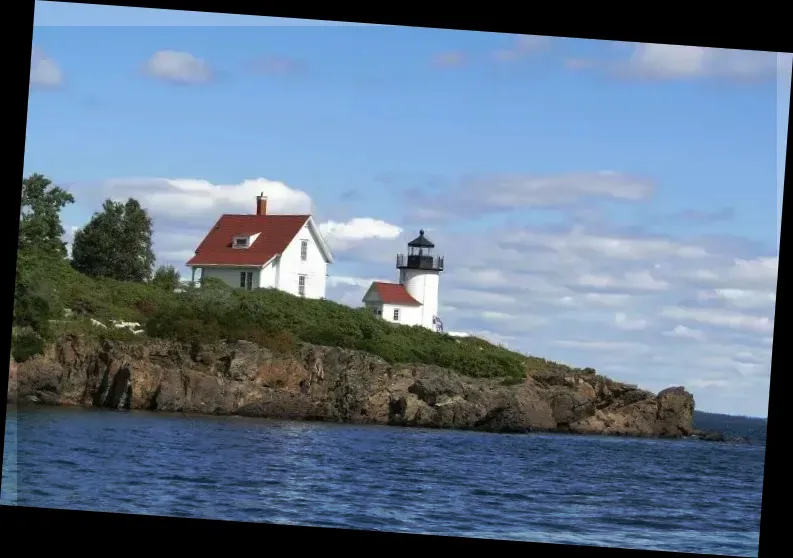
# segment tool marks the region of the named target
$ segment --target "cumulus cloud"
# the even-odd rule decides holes
[[[626,291],[654,291],[665,290],[669,288],[670,284],[666,281],[655,278],[650,271],[632,271],[624,273],[622,276],[612,276],[604,274],[588,274],[578,277],[576,285],[596,289],[606,289]]]
[[[747,330],[761,333],[773,331],[774,323],[773,318],[768,316],[760,316],[717,309],[674,307],[669,307],[661,309],[661,316],[677,320],[685,320],[718,327]]]
[[[213,73],[207,62],[189,53],[170,50],[161,50],[153,54],[144,65],[148,74],[155,78],[169,82],[186,85],[192,85],[205,83],[211,80]]]
[[[312,198],[304,191],[290,187],[282,182],[259,178],[246,180],[237,184],[215,184],[208,181],[195,179],[135,178],[131,179],[114,179],[106,181],[100,190],[100,194],[116,199],[136,198],[156,217],[185,224],[191,220],[202,222],[206,220],[213,221],[222,213],[231,213],[246,214],[254,212],[256,196],[263,194],[268,198],[267,213],[284,214],[290,213],[309,214],[312,208]]]
[[[631,53],[625,58],[615,63],[591,59],[572,59],[567,61],[568,68],[579,70],[584,69],[602,70],[616,76],[661,81],[702,78],[718,78],[739,81],[751,81],[775,76],[786,65],[779,59],[790,61],[790,55],[786,53],[735,50],[695,46],[641,43],[633,45]]]
[[[548,46],[550,42],[550,37],[545,36],[527,35],[520,35],[515,37],[511,45],[507,48],[497,50],[493,52],[493,59],[498,62],[513,62],[518,61]]]
[[[646,179],[612,171],[570,173],[550,176],[510,175],[495,175],[466,177],[451,186],[429,195],[410,193],[414,206],[424,208],[418,217],[412,209],[414,218],[442,220],[482,214],[486,212],[506,211],[521,208],[546,208],[563,207],[594,200],[606,200],[630,202],[643,201],[654,193],[654,184]]]
[[[776,300],[776,294],[771,291],[752,290],[731,288],[722,288],[709,291],[703,291],[698,294],[699,300],[706,301],[718,301],[730,306],[734,306],[738,308],[753,308],[773,306]]]
[[[702,247],[678,242],[666,238],[640,237],[628,237],[614,234],[610,235],[588,232],[584,227],[575,226],[566,232],[536,231],[516,232],[510,242],[527,246],[543,246],[559,252],[582,254],[583,253],[596,253],[602,257],[629,260],[638,260],[670,258],[700,259],[708,256],[707,250]]]
[[[55,88],[61,85],[63,81],[63,73],[55,61],[38,48],[34,46],[31,53],[30,82],[30,86],[38,88]]]
[[[637,319],[630,319],[627,314],[623,312],[619,312],[615,314],[614,321],[617,328],[625,330],[642,330],[647,328],[649,324],[647,320],[639,318]]]
[[[365,240],[374,239],[383,239],[392,240],[397,238],[403,233],[401,228],[382,220],[370,218],[354,218],[346,222],[328,221],[320,224],[320,230],[330,246],[335,250],[344,250]]]
[[[704,339],[704,333],[700,330],[692,328],[687,327],[682,325],[676,325],[672,330],[663,332],[662,334],[670,337],[685,338],[687,339],[702,340]]]

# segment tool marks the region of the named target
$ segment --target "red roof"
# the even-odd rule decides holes
[[[262,266],[275,256],[283,252],[309,219],[309,215],[235,215],[223,214],[197,248],[196,255],[187,262],[187,266],[216,265]],[[260,234],[249,247],[244,249],[231,248],[234,236],[250,236],[258,233]]]
[[[373,282],[372,286],[381,299],[384,304],[403,305],[421,305],[421,303],[411,296],[403,285],[394,283],[378,282]]]

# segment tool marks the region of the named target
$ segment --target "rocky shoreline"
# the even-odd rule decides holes
[[[439,367],[423,365],[392,365],[377,357],[358,351],[304,344],[296,356],[281,356],[245,341],[200,346],[153,340],[136,342],[98,341],[71,335],[49,346],[44,355],[19,364],[10,362],[8,402],[67,405],[288,419],[505,432],[555,432],[650,437],[718,439],[718,435],[693,430],[694,398],[682,387],[673,387],[656,394],[600,376],[589,370],[578,372],[535,372],[524,381],[514,382],[501,379],[474,379]]]

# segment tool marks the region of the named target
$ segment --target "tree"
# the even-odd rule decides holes
[[[68,204],[74,203],[74,197],[63,189],[52,185],[52,181],[40,174],[34,174],[22,180],[21,190],[20,219],[15,284],[13,325],[20,328],[30,328],[31,332],[26,333],[16,340],[39,338],[37,342],[40,349],[40,340],[48,338],[51,333],[50,320],[57,318],[62,313],[62,305],[55,286],[66,264],[66,246],[62,239],[64,232],[60,218],[60,211]]]
[[[125,281],[143,282],[151,277],[155,258],[152,249],[152,221],[147,212],[137,200],[131,198],[125,203],[108,200],[104,202],[102,211],[94,214],[90,222],[82,229],[75,233],[72,249],[72,265],[77,271],[92,277],[105,277]]]
[[[180,275],[176,268],[170,265],[168,266],[160,266],[156,271],[151,282],[155,286],[168,291],[172,291],[178,288],[180,284]]]
[[[52,181],[40,174],[36,173],[22,180],[22,192],[20,210],[20,221],[18,246],[20,252],[28,253],[35,251],[43,255],[65,258],[67,254],[66,245],[62,239],[64,232],[60,218],[60,211],[68,204],[74,203],[74,197],[62,188],[52,185]]]

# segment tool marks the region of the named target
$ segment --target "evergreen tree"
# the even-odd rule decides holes
[[[92,277],[105,277],[125,281],[143,282],[151,277],[155,258],[152,249],[152,220],[137,200],[131,198],[125,203],[108,200],[104,202],[102,211],[95,214],[86,226],[75,233],[72,251],[72,265],[77,271]]]
[[[67,254],[66,245],[62,239],[64,232],[60,218],[60,211],[68,204],[74,203],[74,197],[62,188],[52,185],[52,181],[40,174],[36,173],[22,180],[22,189],[18,246],[20,251],[29,254],[34,251],[43,255],[65,258]]]

